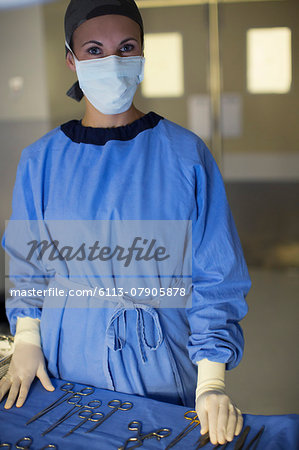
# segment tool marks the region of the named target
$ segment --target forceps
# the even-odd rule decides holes
[[[23,437],[16,442],[15,447],[18,449],[23,449],[21,450],[29,449],[32,443],[33,443],[33,439],[29,437]],[[57,446],[54,444],[49,444],[45,446],[40,450],[46,450],[44,449],[52,448],[57,450]],[[22,445],[22,442],[27,443],[27,445]]]
[[[84,408],[88,410],[88,411],[92,409],[96,409],[100,407],[102,403],[101,400],[91,400],[91,401],[86,404],[88,405],[79,405],[80,401],[77,402],[79,403],[73,403],[74,407],[69,411],[62,416],[52,425],[45,431],[43,432],[42,436],[43,436],[51,431],[63,422],[71,417],[79,411],[83,409]],[[68,401],[69,404],[73,404],[69,402],[70,398]]]
[[[141,430],[142,432],[142,424],[138,421],[133,421],[128,425],[128,429],[131,431],[137,431],[137,436],[128,438],[124,445],[124,446],[118,448],[118,450],[126,450],[127,448],[134,449],[132,448],[137,448],[143,445],[143,441],[146,439],[154,438],[154,437],[158,440],[167,437],[171,434],[171,430],[167,428],[162,428],[152,432],[145,434],[142,435]],[[129,442],[136,442],[136,445],[128,447]]]
[[[67,437],[88,421],[95,422],[99,422],[104,416],[105,415],[101,412],[97,412],[95,413],[89,409],[84,409],[78,413],[79,417],[79,418],[83,419],[80,423],[73,428],[65,435],[62,437]]]
[[[94,392],[94,388],[90,387],[86,387],[77,392],[75,392],[71,389],[74,389],[74,384],[72,383],[66,383],[59,387],[61,391],[65,391],[65,394],[64,394],[56,400],[41,411],[28,420],[26,424],[27,425],[38,419],[52,410],[64,402],[66,399],[65,397],[69,394],[75,395],[86,396],[91,394]]]
[[[24,437],[22,438],[21,438],[15,443],[15,447],[18,449],[29,449],[32,443],[33,443],[33,439],[29,437]],[[24,443],[24,445],[21,444]]]
[[[94,409],[99,407],[101,405],[101,401],[99,400],[94,400],[90,401],[87,405],[81,405],[80,403],[82,399],[82,397],[78,394],[73,394],[67,401],[68,405],[73,405],[73,408],[72,408],[63,415],[53,424],[40,435],[44,436],[66,420],[73,415],[77,413],[78,410],[89,407],[90,409]]]
[[[24,437],[20,439],[15,443],[15,447],[18,449],[29,449],[32,443],[33,443],[33,439],[29,437]],[[57,450],[59,448],[54,444],[49,444],[45,446],[40,450],[46,450],[44,449],[52,448]],[[11,444],[5,442],[0,444],[0,447],[5,448],[11,449]],[[24,443],[26,442],[25,446],[21,444]]]
[[[89,409],[87,410],[99,408],[97,407],[101,406],[102,401],[98,400],[94,400],[90,401],[87,405],[82,405],[80,404],[81,398],[78,394],[74,394],[73,397],[78,397],[80,398],[74,401],[76,402],[72,402],[72,398],[68,399],[67,403],[71,405],[74,405],[73,408],[62,416],[53,424],[46,430],[42,433],[42,437],[48,433],[54,429],[66,420],[84,408]]]
[[[184,430],[175,437],[173,441],[169,444],[168,445],[165,450],[167,450],[173,447],[174,446],[183,438],[190,432],[194,430],[200,423],[196,411],[192,410],[185,412],[184,417],[185,419],[190,421],[190,422]]]
[[[94,430],[113,414],[118,410],[126,411],[130,410],[133,406],[133,403],[129,402],[122,402],[119,400],[112,400],[108,402],[108,406],[113,410],[104,417],[90,429],[85,432],[86,433],[88,433]]]

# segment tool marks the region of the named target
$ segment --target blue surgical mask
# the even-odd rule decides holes
[[[144,79],[144,68],[145,58],[141,56],[121,57],[114,55],[94,59],[79,61],[74,54],[67,43],[65,42],[66,47],[70,50],[74,58],[79,85],[84,94],[89,101],[96,109],[104,114],[118,114],[127,111],[131,106],[138,84]]]

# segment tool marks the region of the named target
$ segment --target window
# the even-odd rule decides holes
[[[250,93],[285,93],[290,90],[292,73],[291,60],[291,29],[284,27],[279,27],[275,28],[261,28],[249,29],[247,32],[247,88]]]
[[[144,79],[141,85],[141,92],[144,97],[178,97],[183,95],[184,91],[183,68],[183,55],[182,34],[175,32],[170,33],[149,33],[145,34],[145,44],[144,55],[146,59],[144,75]]]

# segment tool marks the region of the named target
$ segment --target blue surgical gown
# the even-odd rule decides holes
[[[243,356],[244,339],[240,321],[248,312],[246,297],[251,285],[239,238],[227,199],[222,176],[210,151],[199,136],[154,112],[150,111],[130,124],[112,128],[95,128],[83,126],[80,120],[72,120],[57,127],[23,150],[18,167],[13,196],[13,211],[10,221],[18,220],[190,220],[192,224],[192,304],[185,308],[160,308],[146,307],[126,308],[126,304],[105,308],[90,308],[91,300],[87,297],[74,298],[67,295],[54,298],[14,296],[7,299],[6,305],[11,331],[14,335],[17,317],[41,318],[42,345],[49,372],[53,376],[106,389],[144,396],[163,401],[194,407],[197,372],[196,362],[204,358],[226,364],[227,371],[236,367]],[[66,273],[54,262],[46,267],[39,260],[34,264],[24,259],[17,250],[15,241],[5,231],[2,243],[10,257],[10,277],[16,288],[62,287],[72,269],[72,260],[68,264]],[[29,224],[21,229],[28,242],[34,238],[34,230]],[[51,300],[52,308],[44,307]]]

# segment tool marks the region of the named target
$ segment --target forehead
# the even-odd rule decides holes
[[[73,36],[73,40],[80,41],[84,39],[109,38],[115,38],[116,40],[120,37],[131,37],[135,37],[137,40],[140,36],[140,27],[137,22],[128,17],[122,15],[114,14],[109,14],[95,17],[84,22],[74,31]]]

